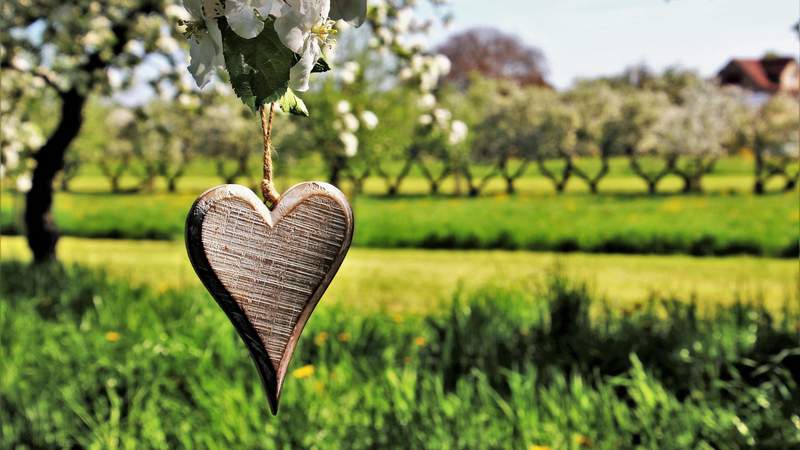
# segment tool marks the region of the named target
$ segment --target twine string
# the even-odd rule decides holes
[[[270,103],[268,110],[264,104],[260,109],[261,122],[263,137],[263,178],[261,182],[261,191],[265,202],[271,208],[275,206],[280,196],[274,185],[273,180],[272,154],[271,141],[272,124],[274,113],[274,103]]]

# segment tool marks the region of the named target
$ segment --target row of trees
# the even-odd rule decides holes
[[[631,172],[643,180],[650,193],[656,193],[662,180],[671,174],[682,178],[684,192],[700,192],[704,175],[711,173],[720,157],[731,154],[751,156],[755,171],[754,191],[762,194],[769,179],[781,178],[786,191],[795,188],[798,178],[797,140],[800,121],[797,99],[779,94],[761,105],[749,105],[743,93],[698,80],[680,87],[671,96],[668,90],[616,85],[608,80],[585,81],[563,94],[536,86],[520,87],[516,83],[473,78],[466,90],[454,89],[440,93],[449,109],[432,108],[400,87],[373,93],[368,74],[360,69],[370,63],[351,65],[343,78],[330,78],[306,100],[313,109],[335,120],[317,121],[279,117],[276,124],[277,162],[287,171],[287,161],[316,154],[327,167],[325,177],[336,185],[347,179],[359,192],[368,178],[383,179],[387,195],[397,195],[413,168],[427,180],[432,194],[436,194],[445,178],[454,177],[467,195],[478,196],[493,179],[503,179],[507,193],[515,193],[517,180],[534,170],[551,181],[555,190],[560,193],[573,178],[585,184],[592,194],[598,192],[600,183],[610,172],[612,158],[626,158]],[[137,108],[98,106],[98,115],[103,116],[100,153],[75,152],[67,159],[61,185],[66,189],[80,162],[93,159],[115,192],[152,188],[155,178],[162,177],[172,192],[192,159],[209,160],[222,181],[230,183],[249,179],[261,145],[257,138],[259,122],[230,95],[218,90],[184,98],[183,102],[153,101]],[[136,176],[138,183],[123,187],[119,181],[125,176]]]

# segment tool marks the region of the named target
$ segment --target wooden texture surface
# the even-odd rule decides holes
[[[283,381],[297,341],[310,315],[338,269],[351,243],[353,231],[352,211],[343,194],[330,184],[313,182],[299,184],[285,192],[271,212],[248,188],[236,185],[224,185],[207,191],[194,204],[187,219],[186,236],[187,249],[193,266],[206,287],[231,320],[248,348],[261,376],[271,409],[276,414]]]

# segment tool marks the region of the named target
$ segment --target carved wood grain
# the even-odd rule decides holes
[[[349,248],[353,233],[353,214],[345,196],[333,186],[325,183],[310,182],[297,185],[285,192],[271,212],[249,188],[237,185],[223,185],[207,191],[196,200],[187,218],[186,243],[190,260],[199,277],[232,322],[249,350],[261,377],[272,413],[276,414],[284,378],[299,337],[311,313],[332,280]]]

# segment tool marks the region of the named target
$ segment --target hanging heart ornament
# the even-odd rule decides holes
[[[249,188],[237,185],[223,185],[205,192],[194,203],[187,218],[186,245],[190,260],[198,276],[231,321],[246,345],[261,377],[271,410],[276,415],[282,387],[289,363],[305,324],[339,268],[351,244],[353,232],[353,216],[351,208],[343,193],[329,183],[305,182],[294,186],[281,196],[271,211]]]

